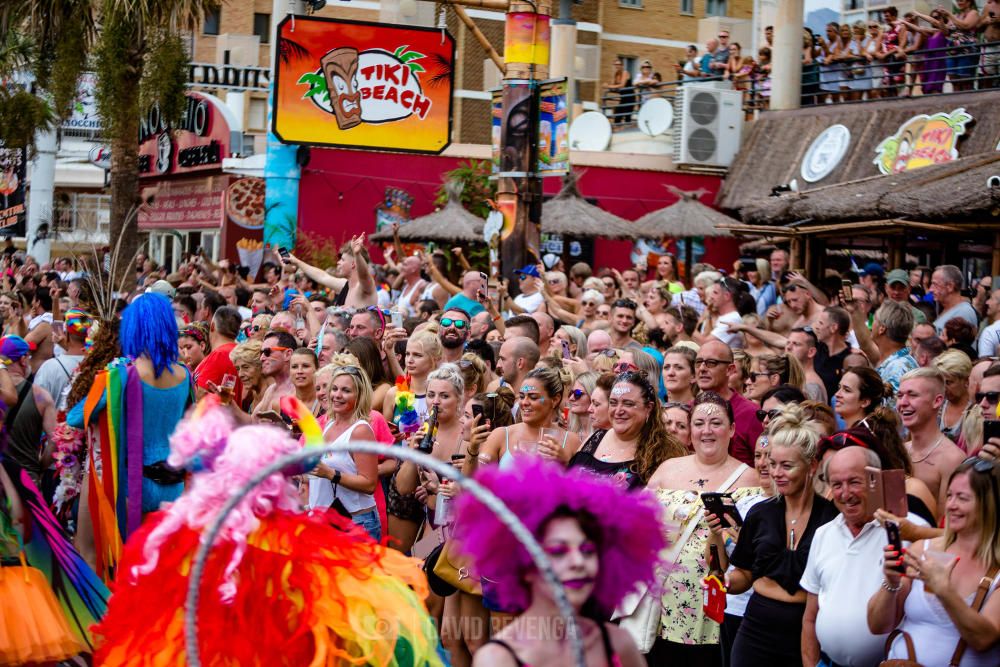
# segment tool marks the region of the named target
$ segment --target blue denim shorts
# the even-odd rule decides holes
[[[377,542],[381,542],[381,524],[378,514],[377,507],[363,513],[351,516],[353,522],[365,529],[368,534]]]
[[[970,54],[951,55],[947,58],[946,63],[948,73],[953,81],[956,79],[966,80],[965,83],[971,83],[974,76],[975,77],[980,56],[978,52]]]

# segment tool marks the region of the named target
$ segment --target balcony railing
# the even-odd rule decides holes
[[[53,232],[57,235],[107,235],[109,230],[110,214],[110,196],[102,194],[78,193],[64,193],[57,196],[53,210]]]
[[[863,57],[805,68],[803,73],[801,106],[806,107],[838,103],[868,102],[895,98],[953,94],[985,90],[1000,89],[1000,41],[962,46],[949,46],[933,49],[924,49],[908,54],[904,60],[869,60]],[[601,110],[608,117],[616,131],[635,128],[639,110],[643,103],[654,97],[661,97],[673,102],[679,88],[686,83],[720,81],[723,77],[703,77],[685,81],[669,81],[648,86],[605,92],[601,99]],[[758,69],[749,75],[732,80],[733,87],[744,91],[743,108],[749,116],[769,108],[772,82],[767,74]]]

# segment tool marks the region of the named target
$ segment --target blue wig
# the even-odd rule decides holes
[[[178,329],[171,302],[164,296],[154,293],[145,293],[136,298],[122,313],[119,337],[122,351],[128,358],[135,359],[144,355],[153,362],[155,375],[158,378],[178,360]]]

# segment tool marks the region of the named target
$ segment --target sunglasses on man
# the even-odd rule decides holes
[[[459,330],[465,329],[467,322],[460,319],[444,318],[440,319],[440,325],[444,328],[453,327]]]

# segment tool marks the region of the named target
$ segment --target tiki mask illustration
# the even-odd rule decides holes
[[[325,76],[330,96],[330,100],[339,129],[344,130],[354,127],[362,122],[360,100],[360,92],[357,86],[358,60],[358,50],[351,47],[342,47],[330,51],[321,60],[322,69]]]

